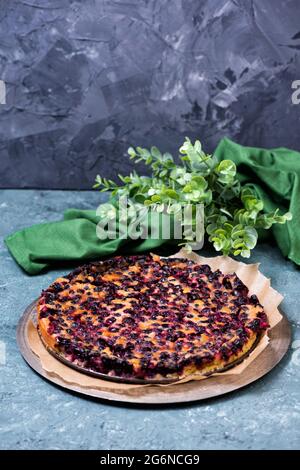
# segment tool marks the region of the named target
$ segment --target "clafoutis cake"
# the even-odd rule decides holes
[[[249,294],[248,289],[235,273],[223,274],[220,270],[212,271],[208,265],[196,263],[187,259],[175,258],[162,258],[157,255],[118,256],[105,261],[91,262],[58,279],[42,292],[37,305],[39,335],[47,349],[69,365],[81,368],[85,372],[105,374],[109,378],[120,378],[126,382],[139,380],[153,382],[175,381],[194,374],[208,375],[223,371],[244,359],[255,346],[261,336],[269,326],[267,316],[257,297]]]

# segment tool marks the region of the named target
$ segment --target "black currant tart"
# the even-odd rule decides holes
[[[38,331],[45,345],[53,353],[69,363],[87,371],[105,374],[109,377],[120,377],[126,380],[140,379],[152,381],[176,380],[195,373],[208,375],[216,371],[221,371],[241,360],[252,350],[260,336],[268,327],[268,320],[263,308],[255,295],[249,296],[248,289],[235,274],[223,274],[220,270],[212,271],[209,266],[178,258],[162,258],[156,255],[116,257],[106,261],[87,264],[58,279],[42,292],[38,302]]]

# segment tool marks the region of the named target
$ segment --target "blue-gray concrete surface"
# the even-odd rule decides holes
[[[0,253],[1,266],[0,275],[0,351],[0,449],[219,449],[295,449],[300,447],[300,404],[299,400],[300,376],[300,272],[294,265],[283,258],[277,248],[264,244],[256,249],[250,261],[261,262],[261,270],[267,276],[272,278],[272,285],[286,296],[282,306],[292,324],[293,332],[293,346],[281,363],[269,374],[250,386],[219,398],[183,406],[169,407],[135,407],[102,402],[70,393],[44,380],[29,368],[20,355],[16,343],[16,327],[19,319],[26,306],[62,271],[53,271],[33,277],[28,276],[17,266],[5,247],[2,237],[14,231],[35,223],[60,219],[63,210],[69,207],[92,208],[101,200],[98,192],[74,192],[30,190],[1,190],[0,195],[0,234],[1,238]]]

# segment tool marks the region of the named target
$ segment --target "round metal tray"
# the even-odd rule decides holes
[[[168,387],[157,387],[154,382],[147,381],[148,386],[139,388],[139,393],[126,393],[119,391],[108,391],[84,387],[66,382],[61,377],[47,373],[43,368],[39,358],[33,353],[28,336],[28,327],[34,314],[36,300],[26,308],[26,309],[18,324],[17,335],[17,340],[22,356],[33,369],[48,380],[67,389],[94,397],[123,402],[153,404],[161,404],[187,402],[204,399],[224,394],[240,388],[258,379],[274,368],[287,352],[291,338],[289,322],[284,315],[282,319],[269,333],[270,341],[268,345],[242,373],[234,375],[214,375],[204,380],[181,383]],[[113,377],[87,370],[83,370],[73,365],[58,355],[55,360],[78,369],[78,374],[82,376],[82,372],[107,380],[128,383],[128,387],[137,386],[146,382],[133,378],[130,385],[123,377]],[[159,383],[169,383],[175,379],[167,380]]]

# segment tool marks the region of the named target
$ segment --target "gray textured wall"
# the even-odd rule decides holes
[[[83,1],[61,0],[0,0],[0,79],[5,80],[8,92],[6,105],[0,105],[0,187],[89,188],[98,172],[112,178],[120,171],[126,173],[131,167],[124,154],[129,144],[158,145],[164,150],[175,150],[185,135],[200,137],[208,150],[212,151],[220,138],[226,135],[243,144],[265,146],[286,146],[300,150],[300,105],[291,105],[291,82],[300,78],[300,0],[89,0]]]

